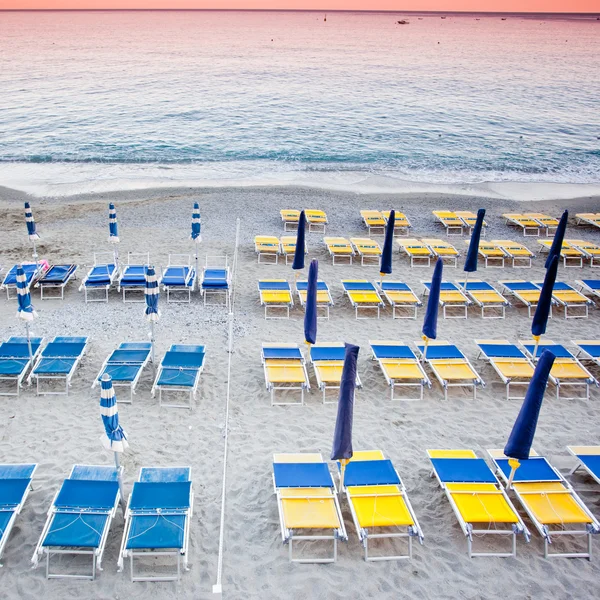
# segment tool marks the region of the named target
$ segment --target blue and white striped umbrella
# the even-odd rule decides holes
[[[197,243],[199,243],[202,241],[201,232],[201,220],[198,202],[194,203],[192,218],[191,239]]]
[[[120,453],[124,451],[128,448],[127,435],[120,425],[119,422],[117,402],[111,378],[106,372],[102,377],[101,386],[100,410],[106,434],[103,438],[103,443],[106,449],[110,450],[116,453]]]
[[[25,215],[28,234],[30,240],[33,241],[39,240],[40,238],[36,231],[36,227],[35,222],[29,202],[25,202],[24,207],[25,205]]]
[[[31,304],[31,300],[28,283],[22,265],[18,265],[17,270],[16,282],[17,290],[18,308],[17,317],[27,322],[31,322],[38,315]]]
[[[157,275],[153,266],[149,266],[146,272],[145,293],[145,300],[146,306],[145,313],[149,322],[155,322],[159,320],[160,314],[158,307],[159,299],[159,287]]]
[[[118,236],[118,227],[116,211],[114,204],[110,202],[109,207],[109,240],[111,243],[118,244],[120,240]]]

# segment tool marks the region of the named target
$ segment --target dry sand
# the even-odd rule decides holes
[[[223,591],[226,598],[271,599],[282,598],[597,598],[599,541],[594,539],[595,559],[543,559],[541,538],[535,532],[529,546],[519,539],[516,559],[466,557],[466,544],[446,498],[430,476],[426,448],[473,448],[481,457],[486,447],[503,447],[521,402],[504,399],[504,390],[491,368],[476,360],[475,337],[504,337],[514,341],[529,338],[530,321],[523,307],[508,308],[506,320],[484,320],[471,308],[468,320],[439,320],[438,337],[458,343],[488,384],[474,400],[457,392],[446,403],[436,383],[420,403],[391,402],[383,377],[368,359],[368,339],[418,340],[422,320],[392,320],[389,309],[378,319],[356,321],[338,283],[345,277],[377,278],[376,266],[332,266],[319,233],[308,234],[309,255],[320,260],[320,276],[331,284],[336,304],[328,322],[319,321],[318,341],[348,341],[360,345],[359,373],[365,387],[357,393],[354,428],[354,449],[381,448],[400,471],[425,535],[425,546],[416,548],[412,562],[364,563],[345,500],[341,503],[350,540],[342,545],[335,565],[290,565],[280,535],[276,503],[271,484],[271,459],[273,452],[318,451],[329,456],[337,406],[321,404],[320,392],[314,388],[304,407],[270,407],[260,360],[261,341],[303,342],[302,311],[295,307],[290,320],[265,321],[255,288],[258,277],[294,277],[290,266],[257,265],[252,241],[255,234],[281,234],[279,208],[310,207],[326,209],[331,223],[328,234],[365,235],[358,209],[393,207],[406,213],[414,224],[414,236],[445,235],[431,217],[432,208],[473,209],[485,206],[492,236],[523,240],[521,233],[504,225],[501,212],[532,209],[558,215],[565,206],[573,213],[600,208],[599,198],[529,204],[462,196],[356,195],[293,189],[154,190],[85,197],[34,199],[33,208],[41,238],[40,257],[79,263],[82,277],[95,249],[107,251],[107,201],[117,202],[122,260],[128,251],[149,251],[156,266],[167,264],[168,253],[194,252],[188,237],[192,201],[200,201],[203,225],[202,254],[233,254],[235,217],[242,219],[235,313],[235,348],[232,365]],[[124,304],[115,290],[108,304],[85,304],[76,281],[67,291],[65,301],[40,301],[37,290],[32,298],[39,315],[32,328],[36,335],[89,335],[92,343],[67,396],[38,397],[27,387],[18,399],[3,397],[0,427],[0,462],[39,462],[33,491],[13,530],[0,571],[1,597],[10,598],[209,598],[216,577],[227,372],[227,322],[225,309],[204,307],[196,294],[191,306],[161,303],[162,317],[156,329],[158,358],[172,342],[206,343],[207,359],[199,397],[192,411],[161,408],[150,395],[152,367],[144,373],[133,405],[120,405],[120,416],[132,446],[122,459],[128,493],[141,465],[192,465],[195,493],[195,511],[191,528],[190,569],[178,583],[129,583],[128,572],[117,573],[116,565],[123,524],[120,513],[112,525],[102,571],[95,582],[46,581],[42,568],[31,570],[30,560],[53,495],[74,462],[110,464],[113,458],[101,448],[102,426],[98,409],[98,390],[89,388],[105,357],[118,342],[148,339],[142,304]],[[556,400],[550,385],[533,446],[566,473],[572,462],[565,451],[566,444],[599,444],[600,391],[593,389],[591,401]],[[31,256],[22,211],[23,194],[1,189],[0,265],[6,267]],[[598,337],[598,308],[585,320],[552,319],[547,338],[566,343],[581,337]],[[480,269],[477,276],[491,282],[506,278],[542,279],[544,261],[538,258],[533,269]],[[432,268],[409,268],[406,260],[395,253],[394,276],[422,291],[421,281],[430,279]],[[17,302],[0,299],[1,338],[24,332],[15,315]],[[559,278],[568,282],[600,272],[588,268],[559,270]],[[570,226],[570,234],[600,243],[600,231]],[[598,495],[583,496],[596,516],[600,516]],[[594,488],[582,475],[571,478],[577,488]],[[445,268],[445,278],[453,280],[463,275],[461,269]],[[525,243],[536,251],[537,241],[525,237]]]

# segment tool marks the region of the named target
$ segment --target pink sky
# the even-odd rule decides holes
[[[159,9],[163,8],[182,9],[296,9],[335,10],[360,10],[473,11],[508,12],[600,12],[600,0],[0,0],[0,9]]]

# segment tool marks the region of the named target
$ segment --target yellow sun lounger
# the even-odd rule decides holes
[[[264,279],[258,281],[258,287],[261,306],[264,306],[265,314],[265,319],[272,318],[284,318],[289,319],[290,310],[293,306],[292,290],[290,284],[284,279]],[[269,309],[274,309],[278,311],[282,308],[285,312],[283,316],[269,315]]]
[[[318,316],[318,318],[329,319],[329,308],[334,305],[334,302],[329,288],[325,281],[321,280],[317,280],[317,311],[320,309],[324,309],[324,316]],[[301,307],[305,308],[306,304],[308,284],[308,280],[296,280],[296,288]]]
[[[416,319],[417,315],[418,307],[422,306],[422,303],[410,286],[404,282],[393,280],[387,280],[383,279],[375,284],[381,294],[382,294],[392,307],[392,316],[394,319],[399,318],[407,318]],[[400,309],[402,312],[398,314],[396,309]]]
[[[455,284],[444,280],[441,285],[439,301],[439,304],[443,311],[444,318],[453,318],[468,319],[468,314],[467,309],[471,301],[462,290]],[[424,286],[423,297],[429,294],[431,285],[431,281],[422,281]],[[449,309],[453,310],[453,314],[448,314]]]
[[[423,535],[400,476],[390,460],[386,459],[379,449],[369,451],[356,451],[345,468],[344,489],[358,538],[363,546],[365,561],[399,560],[412,558],[412,540],[415,536],[422,545]],[[396,553],[392,555],[369,555],[369,542],[378,539],[406,539],[408,547],[405,553]]]
[[[458,280],[457,282],[460,288],[467,294],[471,301],[481,309],[481,318],[505,318],[505,308],[510,305],[506,298],[490,284],[479,279]]]
[[[577,463],[568,474],[572,475],[580,468],[584,469],[589,476],[598,484],[600,484],[600,446],[567,446],[567,451],[577,459]]]
[[[444,210],[435,210],[431,212],[436,218],[446,229],[447,236],[454,235],[463,235],[463,230],[467,227],[465,223],[455,212]]]
[[[585,257],[584,253],[568,242],[564,239],[562,246],[560,256],[563,260],[564,267],[574,267],[583,268],[583,260]],[[538,240],[542,247],[542,252],[549,253],[553,240],[549,239],[547,240]]]
[[[574,239],[567,239],[567,243],[581,252],[590,260],[590,266],[595,267],[600,266],[596,261],[600,260],[600,245],[595,244],[584,240]]]
[[[344,258],[348,258],[348,264],[352,264],[354,255],[355,253],[349,240],[342,237],[325,237],[323,240],[327,247],[329,253],[332,258],[332,264],[336,265],[336,259]]]
[[[356,319],[367,318],[370,317],[359,317],[359,310],[370,311],[376,309],[378,319],[380,316],[380,309],[384,307],[382,299],[374,284],[366,280],[342,280],[342,284],[345,292],[350,302],[355,309],[355,313]]]
[[[297,229],[299,221],[300,214],[301,210],[289,209],[281,209],[280,213],[284,227],[284,231],[288,231],[290,230]]]
[[[352,237],[350,241],[355,251],[361,257],[361,265],[364,265],[365,258],[366,259],[374,260],[376,265],[379,265],[382,252],[382,250],[379,243],[369,238],[360,238]]]
[[[498,268],[504,268],[505,264],[505,260],[508,256],[502,248],[492,241],[482,241],[479,242],[478,250],[478,254],[485,262],[485,268],[497,267]],[[470,240],[465,240],[466,246],[470,245]],[[495,264],[489,264],[493,262]]]
[[[502,215],[506,220],[506,223],[522,228],[523,234],[525,236],[534,236],[539,237],[540,233],[545,227],[540,221],[526,214],[514,213],[506,213]]]
[[[431,259],[433,254],[430,248],[425,244],[417,239],[410,238],[396,240],[399,246],[399,250],[404,252],[410,258],[411,268],[415,266],[422,266],[429,267],[431,264]],[[417,264],[416,261],[420,261]]]
[[[304,357],[298,344],[264,343],[262,347],[262,360],[266,387],[271,396],[271,405],[304,404],[304,391],[310,389],[310,385]],[[300,402],[295,401],[275,402],[275,394],[276,390],[301,390]]]
[[[485,386],[484,382],[471,364],[458,347],[446,341],[430,340],[426,348],[421,340],[415,343],[421,358],[428,364],[444,391],[444,399],[448,401],[448,392],[450,387],[471,388],[473,397],[475,400],[477,386]]]
[[[525,511],[544,540],[544,558],[561,557],[573,558],[578,557],[592,559],[592,535],[600,533],[600,524],[562,475],[545,458],[534,453],[529,459],[520,461],[521,465],[515,472],[511,488]],[[585,552],[550,552],[550,547],[560,536],[586,536],[587,548]],[[511,468],[502,450],[491,449],[487,451],[494,463],[497,472],[504,482],[508,483]]]
[[[422,242],[428,246],[435,257],[443,260],[445,265],[457,267],[457,260],[460,255],[457,249],[451,244],[440,239],[434,238],[423,238]]]
[[[404,213],[395,210],[394,236],[408,236],[412,225],[407,217]],[[387,223],[391,211],[387,210],[382,212],[382,214]]]
[[[273,484],[277,499],[282,541],[289,546],[289,561],[301,563],[331,563],[337,560],[337,540],[347,541],[347,537],[333,479],[327,465],[319,453],[293,454],[280,453],[273,456]],[[294,557],[293,548],[295,542],[313,542],[325,540],[333,540],[333,557]]]
[[[509,240],[493,240],[490,242],[497,246],[505,252],[508,258],[512,260],[512,267],[518,267],[531,268],[532,264],[532,260],[536,255],[522,244]]]
[[[461,219],[465,224],[468,230],[472,230],[476,224],[477,218],[477,214],[471,211],[455,211],[455,215]],[[484,219],[482,228],[481,235],[484,236],[488,227],[488,223]]]
[[[553,217],[540,213],[527,213],[526,216],[535,220],[542,224],[542,225],[546,230],[546,236],[550,236],[551,233],[554,234],[559,224],[559,220]]]
[[[503,286],[505,292],[512,295],[528,308],[528,316],[532,318],[532,310],[535,310],[539,301],[541,287],[534,282],[522,280],[504,280],[497,282]],[[550,317],[552,317],[552,306],[550,312]],[[554,299],[552,304],[555,304]]]
[[[456,450],[428,449],[427,453],[432,465],[432,472],[446,496],[466,538],[469,558],[486,556],[501,557],[516,557],[516,534],[523,534],[528,543],[530,534],[497,478],[484,460],[477,457],[473,451],[460,449]],[[511,541],[511,552],[473,552],[474,537],[483,537],[487,535],[509,537]]]
[[[591,226],[600,228],[600,213],[577,213],[576,216],[577,224],[580,225],[583,223],[587,225],[591,225]]]
[[[258,256],[258,263],[264,262],[261,258],[274,258],[275,265],[278,261],[279,254],[281,253],[280,241],[278,237],[272,236],[266,236],[260,235],[255,237],[254,241],[255,245],[255,251]]]
[[[385,234],[386,220],[381,212],[377,210],[361,210],[360,213],[363,221],[368,230],[369,235],[381,234]]]
[[[589,314],[589,307],[594,305],[593,301],[566,282],[555,282],[552,295],[555,302],[564,308],[564,313],[565,319],[576,318],[588,318]],[[534,282],[541,288],[543,284],[543,281]],[[578,311],[573,315],[573,310]],[[580,312],[582,308],[583,312]]]
[[[390,400],[396,400],[409,401],[422,400],[425,385],[431,388],[431,382],[411,348],[402,342],[369,340],[372,353],[372,359],[377,362],[390,388]],[[420,396],[414,397],[398,397],[394,395],[395,388],[417,388]]]
[[[324,211],[315,209],[305,209],[305,214],[308,224],[308,228],[309,232],[316,231],[320,232],[325,233],[326,226],[328,223],[328,219],[326,214]]]
[[[339,391],[340,387],[345,355],[345,347],[344,343],[326,343],[317,343],[310,346],[309,355],[309,360],[313,367],[317,381],[318,387],[322,390],[323,396],[323,403],[337,403],[337,397],[333,400],[327,400],[326,397],[327,390],[333,389]],[[359,388],[363,386],[358,375],[357,375],[355,384]]]
[[[285,258],[285,263],[286,265],[293,261],[295,253],[296,247],[296,236],[283,236],[280,238],[281,246],[281,253]],[[308,254],[308,248],[305,242],[305,255]]]

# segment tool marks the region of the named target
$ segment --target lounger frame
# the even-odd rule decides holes
[[[381,310],[385,305],[376,286],[366,280],[342,280],[342,285],[344,292],[353,308],[355,309],[355,318],[358,320],[369,319],[374,317],[366,316],[360,316],[360,310],[365,311],[377,310],[377,314],[376,318],[379,319]],[[362,291],[368,292],[376,294],[378,300],[376,304],[372,303],[361,303],[352,298],[352,292],[361,292]],[[354,290],[346,288],[345,283],[363,283],[372,286],[372,289],[365,288],[364,290],[356,289]]]
[[[146,270],[150,264],[150,259],[149,252],[143,253],[128,252],[126,265],[122,265],[118,279],[117,287],[117,291],[122,293],[124,303],[142,303],[146,301],[144,295],[146,286],[145,277],[139,282],[135,284],[123,285],[123,280],[127,273],[129,267],[144,267]],[[127,291],[131,294],[142,294],[142,298],[130,299],[128,300],[126,295]]]
[[[319,280],[318,283],[322,282],[325,285],[328,297],[328,301],[326,303],[317,301],[317,319],[329,320],[330,316],[330,308],[335,305],[329,287],[323,280]],[[301,290],[298,288],[298,283],[307,283],[307,280],[296,280],[296,293],[297,293],[300,305],[304,309],[306,309],[305,295],[301,294],[302,291],[306,294],[305,290]],[[325,314],[319,315],[319,309],[323,309]],[[317,289],[317,297],[319,291],[326,291]]]
[[[14,267],[14,265],[4,276],[2,284],[0,285],[0,289],[5,289],[7,297],[7,301],[17,297],[17,287],[16,283],[5,283],[6,279]],[[30,281],[29,280],[28,289],[32,289],[37,281],[43,274],[42,265],[38,263]],[[15,296],[11,296],[11,290],[15,290]],[[33,264],[32,262],[27,264]]]
[[[25,377],[35,363],[41,351],[44,338],[38,338],[41,340],[37,349],[17,376],[0,374],[0,382],[13,382],[16,386],[16,391],[14,392],[6,391],[0,388],[0,396],[19,396]],[[9,342],[11,340],[21,336],[12,336],[6,341]],[[10,360],[10,357],[4,357],[5,359]]]
[[[65,279],[59,282],[44,282],[45,276],[56,266],[68,266],[66,265],[51,265],[49,270],[39,278],[34,287],[40,290],[40,300],[55,299],[59,299],[64,300],[64,291],[69,282],[74,278],[76,279],[78,266],[74,264],[68,265],[70,268]],[[58,290],[59,294],[57,295],[48,295],[49,290]],[[46,289],[46,297],[43,295]]]
[[[301,383],[292,382],[288,383],[279,381],[279,385],[275,382],[270,381],[265,357],[262,351],[262,361],[265,380],[265,385],[268,392],[270,392],[271,406],[285,406],[289,405],[300,406],[304,405],[305,392],[310,390],[310,383],[306,366],[306,361],[301,351],[300,353],[303,356],[299,359],[272,359],[282,361],[289,360],[293,361],[300,360],[305,381]],[[276,401],[275,397],[276,391],[288,391],[290,390],[300,390],[301,394],[300,401]],[[266,348],[299,348],[297,344],[263,344],[263,351]]]
[[[108,303],[108,299],[109,291],[119,274],[119,265],[115,259],[115,255],[111,252],[97,252],[93,254],[94,260],[93,264],[84,278],[79,288],[79,291],[84,291],[84,295],[85,303],[96,302],[104,302]],[[112,273],[107,273],[109,281],[106,285],[97,285],[87,286],[86,282],[88,278],[93,272],[96,267],[107,267],[110,265],[115,265]],[[89,294],[94,291],[102,291],[103,295],[97,298],[89,297]],[[107,262],[101,261],[99,257],[110,257]]]
[[[451,282],[445,281],[442,283],[442,287],[439,300],[439,305],[442,309],[443,319],[468,319],[468,308],[472,302],[462,289]],[[455,292],[461,294],[464,298],[464,302],[448,302],[443,299],[443,292]],[[424,298],[428,296],[430,292],[430,281],[421,281],[424,287],[424,290],[422,296]],[[444,285],[451,285],[454,287],[450,289],[444,289]],[[456,314],[449,314],[448,310],[456,311]]]
[[[208,302],[208,296],[225,297],[225,307],[228,308],[231,296],[231,274],[228,263],[228,256],[212,256],[206,255],[205,264],[199,286],[201,296],[203,297],[204,306],[222,306],[222,302]],[[226,270],[227,287],[219,288],[204,288],[205,273],[209,269]],[[217,262],[225,264],[212,264]]]
[[[337,404],[337,398],[334,400],[327,400],[327,390],[339,390],[341,386],[334,383],[329,383],[322,380],[318,366],[330,366],[329,363],[342,363],[343,367],[343,360],[322,359],[318,360],[314,360],[309,351],[309,361],[313,368],[318,387],[322,392],[322,400],[323,404]],[[324,342],[315,344],[310,348],[329,347],[344,347],[344,343],[328,343]],[[357,388],[362,388],[362,383],[358,374],[357,374],[355,383]]]
[[[258,287],[260,302],[264,309],[265,320],[272,319],[290,319],[290,311],[294,306],[293,295],[291,285],[284,279],[265,279],[258,281]],[[268,302],[263,299],[263,292],[273,292],[278,291],[287,292],[289,296],[289,302],[276,303],[274,302]],[[261,283],[287,283],[288,288],[279,290],[274,288],[272,289],[261,289]],[[284,310],[283,316],[273,315],[273,310]],[[269,314],[269,309],[271,309],[271,314]]]
[[[410,292],[416,301],[412,303],[406,302],[399,302],[393,299],[387,292],[393,293],[395,290],[391,289],[387,290],[384,287],[386,283],[405,283],[403,282],[390,282],[380,281],[374,283],[378,291],[389,303],[392,309],[392,319],[412,319],[416,320],[418,315],[418,308],[422,307],[423,303],[419,299],[417,295],[411,287],[407,285],[408,289],[399,291]],[[396,313],[399,308],[402,312],[400,314]]]
[[[167,303],[191,303],[191,296],[196,287],[197,275],[191,261],[191,256],[188,254],[170,254],[168,263],[161,275],[160,284],[166,292],[167,299]],[[185,268],[188,268],[188,275],[183,284],[165,284],[163,280],[166,274],[170,268],[181,268],[183,273],[185,273]],[[180,295],[183,299],[178,299]],[[171,297],[173,294],[174,298]]]

